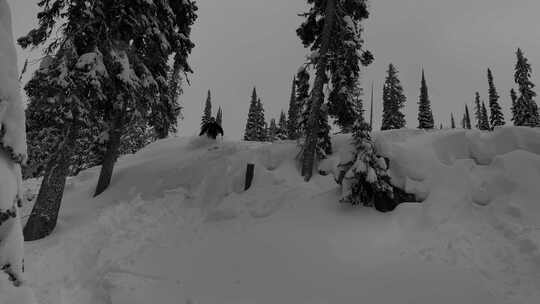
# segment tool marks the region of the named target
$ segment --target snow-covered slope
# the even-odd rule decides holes
[[[331,176],[317,176],[307,184],[298,175],[295,163],[297,148],[293,141],[271,144],[224,141],[216,144],[201,138],[172,138],[155,143],[136,154],[120,160],[110,189],[94,200],[91,196],[99,168],[90,169],[69,180],[57,230],[47,239],[27,244],[26,270],[41,303],[61,304],[188,303],[192,304],[273,303],[536,303],[540,298],[540,238],[537,182],[540,178],[540,156],[533,141],[540,137],[529,129],[508,129],[497,130],[493,136],[455,131],[424,133],[409,131],[403,133],[385,132],[377,135],[377,143],[396,165],[395,178],[406,181],[408,189],[426,197],[425,203],[402,204],[395,212],[383,214],[371,209],[338,204],[339,190]],[[333,162],[349,153],[348,136],[334,137],[336,152]],[[245,167],[248,162],[256,163],[255,179],[251,188],[243,192]],[[463,143],[455,137],[467,138],[469,147],[477,147],[478,154],[457,154]],[[507,140],[518,142],[513,148],[499,148]],[[484,162],[470,156],[494,156]],[[438,151],[445,146],[446,157]],[[35,181],[27,181],[28,185],[35,188]],[[420,152],[427,156],[418,160]]]

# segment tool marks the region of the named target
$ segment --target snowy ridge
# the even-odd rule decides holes
[[[48,239],[27,244],[26,268],[40,303],[53,304],[195,303],[199,304],[268,303],[444,303],[536,303],[540,295],[540,254],[538,190],[535,184],[540,178],[540,155],[535,152],[537,135],[530,129],[507,128],[488,135],[473,132],[443,131],[429,133],[412,131],[382,132],[376,136],[377,142],[400,168],[394,174],[403,178],[414,191],[425,194],[426,202],[400,205],[393,213],[381,214],[372,209],[338,204],[340,192],[332,177],[316,176],[308,184],[299,176],[295,160],[298,150],[295,142],[262,143],[250,142],[215,142],[202,138],[172,138],[156,142],[136,154],[121,158],[110,189],[96,199],[91,198],[99,168],[90,168],[69,180],[57,230]],[[489,165],[483,165],[455,151],[437,152],[445,145],[454,146],[453,140],[477,147],[477,156],[495,153]],[[350,154],[350,137],[341,135],[334,138],[335,154],[326,165]],[[255,178],[251,189],[243,191],[245,168],[248,161],[255,164]],[[403,163],[420,153],[433,156],[416,167]],[[503,147],[502,139],[517,142],[512,146]],[[36,181],[26,181],[33,188]]]

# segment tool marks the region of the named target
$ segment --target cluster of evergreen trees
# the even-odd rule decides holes
[[[201,119],[201,126],[209,122],[212,117],[212,107],[211,92],[212,91],[208,90],[204,108],[203,115]],[[223,113],[221,107],[222,106],[219,106],[215,116],[214,118],[216,122],[220,125],[222,125],[223,117]]]
[[[38,239],[48,235],[55,226],[67,176],[89,166],[102,165],[95,195],[100,195],[108,186],[112,176],[114,165],[119,154],[136,151],[153,139],[167,137],[170,131],[176,131],[177,118],[181,109],[178,103],[183,75],[192,71],[186,59],[195,45],[190,39],[191,28],[197,17],[197,7],[193,0],[173,1],[120,0],[116,1],[53,0],[37,2],[41,9],[37,16],[39,25],[17,41],[24,48],[43,48],[47,57],[25,88],[30,101],[27,111],[29,148],[33,163],[28,175],[43,175],[43,180],[36,202],[24,231],[27,240]]]
[[[292,120],[287,120],[287,116],[283,110],[281,112],[278,120],[271,118],[269,122],[266,121],[264,108],[261,100],[257,93],[256,89],[254,86],[252,93],[244,135],[244,140],[249,141],[271,141],[293,139],[289,134],[289,125]],[[289,109],[289,115],[294,115]]]
[[[520,48],[516,53],[517,59],[514,77],[518,89],[519,97],[513,87],[510,91],[510,95],[512,102],[512,120],[515,126],[523,126],[536,127],[540,126],[540,118],[537,105],[533,98],[537,95],[533,89],[535,85],[530,81],[532,69]],[[397,75],[397,70],[394,65],[390,63],[383,89],[383,112],[381,130],[405,128],[405,117],[401,111],[406,100],[403,90]],[[479,92],[475,92],[474,105],[475,127],[480,130],[489,131],[506,124],[499,101],[500,97],[495,86],[492,70],[487,68],[488,90],[488,100],[487,105],[482,99]],[[424,71],[422,70],[418,115],[418,129],[434,129],[434,120]],[[472,124],[468,106],[466,103],[461,123],[461,128],[472,129]],[[450,128],[456,128],[454,114],[450,112]]]

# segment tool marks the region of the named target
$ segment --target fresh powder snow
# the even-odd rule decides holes
[[[451,130],[428,132],[416,130],[385,131],[374,134],[375,144],[389,160],[393,182],[424,199],[424,203],[405,203],[389,214],[339,203],[340,189],[331,175],[314,177],[308,184],[299,176],[295,157],[299,151],[295,141],[271,143],[243,142],[225,140],[216,142],[203,137],[165,139],[152,144],[135,154],[120,158],[110,189],[96,198],[91,197],[100,168],[88,169],[69,179],[57,228],[50,237],[26,245],[26,271],[39,303],[117,304],[170,303],[208,304],[267,303],[512,303],[519,304],[536,303],[540,297],[540,207],[537,199],[540,195],[540,135],[535,128],[499,128],[490,134],[475,131]],[[338,135],[333,138],[335,153],[321,164],[320,171],[333,172],[340,161],[352,156],[350,135]],[[250,190],[243,191],[247,163],[255,164],[255,176]],[[31,202],[39,186],[39,180],[26,180],[26,198]],[[27,203],[24,212],[29,214],[32,203]]]

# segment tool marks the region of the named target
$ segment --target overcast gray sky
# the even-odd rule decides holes
[[[362,73],[362,85],[365,89],[366,110],[369,104],[370,82],[375,80],[375,126],[380,125],[382,87],[388,63],[396,64],[407,97],[406,112],[408,127],[417,127],[416,115],[421,66],[425,70],[436,123],[449,124],[449,112],[454,112],[457,122],[461,118],[464,103],[472,103],[475,91],[479,91],[484,99],[487,95],[486,69],[491,66],[507,120],[509,117],[509,90],[513,85],[513,70],[516,48],[521,47],[533,66],[533,80],[539,84],[537,75],[540,71],[540,0],[372,0],[370,4],[371,17],[365,22],[366,47],[375,54],[375,62]],[[223,109],[225,134],[237,140],[243,133],[252,87],[256,86],[268,116],[277,118],[281,109],[287,109],[292,77],[307,55],[294,31],[302,19],[296,15],[306,9],[306,0],[198,0],[199,14],[192,37],[196,45],[190,58],[195,74],[190,77],[191,86],[185,86],[182,100],[185,118],[181,125],[181,135],[191,135],[197,133],[207,89],[212,89],[214,114],[220,104]],[[17,38],[36,24],[36,0],[8,0],[13,12],[14,30]],[[32,54],[19,50],[19,66],[26,57],[37,58],[40,54]]]

